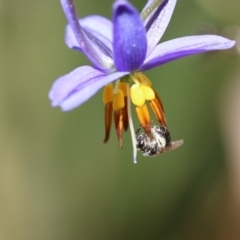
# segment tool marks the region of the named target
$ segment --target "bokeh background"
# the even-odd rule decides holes
[[[132,164],[132,146],[129,132],[124,135],[124,147],[120,151],[113,128],[109,144],[103,144],[104,127],[102,95],[101,91],[85,104],[73,111],[64,113],[58,108],[51,108],[48,96],[49,89],[55,79],[81,65],[88,64],[87,59],[79,53],[68,49],[64,42],[64,30],[66,23],[59,1],[15,0],[0,0],[0,240],[111,240],[130,239],[165,240],[240,239],[240,74],[239,45],[231,50],[198,55],[175,61],[146,73],[163,99],[170,131],[174,140],[184,139],[184,145],[177,150],[152,158],[145,158],[138,154],[138,164]],[[162,41],[181,36],[199,34],[218,34],[236,40],[240,39],[240,2],[236,0],[225,1],[211,0],[179,0],[169,26]],[[111,18],[111,10],[112,0],[75,0],[79,16],[98,14]],[[133,3],[141,10],[146,0],[134,0]],[[135,129],[139,124],[136,119]]]

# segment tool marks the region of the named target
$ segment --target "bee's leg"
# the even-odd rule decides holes
[[[143,156],[147,157],[151,156],[151,148],[148,148],[150,147],[146,145],[142,148],[141,152],[142,150]]]
[[[158,143],[156,143],[153,148],[156,155],[157,152],[158,154]]]
[[[140,132],[142,126],[140,125],[138,129],[137,129],[135,133],[136,139],[139,135],[139,131]]]

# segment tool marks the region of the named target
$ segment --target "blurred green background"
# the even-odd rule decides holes
[[[238,183],[232,175],[239,173],[235,169],[232,158],[234,150],[229,143],[238,132],[237,126],[229,136],[227,130],[233,126],[230,119],[236,119],[234,109],[230,114],[225,113],[231,104],[231,89],[235,89],[237,100],[240,79],[238,47],[227,51],[207,53],[182,59],[157,68],[146,73],[163,99],[169,126],[173,140],[184,139],[184,145],[177,150],[152,158],[145,158],[139,154],[137,165],[132,164],[132,146],[129,132],[124,135],[124,146],[121,151],[118,147],[117,139],[113,128],[109,144],[103,144],[104,130],[102,91],[76,110],[64,113],[58,108],[51,108],[48,93],[55,79],[79,66],[89,64],[86,58],[78,52],[68,49],[64,42],[64,30],[66,23],[59,1],[15,0],[0,0],[0,172],[0,240],[111,240],[130,239],[163,240],[240,239],[240,205],[237,193]],[[172,19],[162,41],[187,35],[214,33],[234,39],[240,38],[240,2],[236,0],[227,1],[205,0],[179,0]],[[99,1],[95,0],[75,0],[79,16],[98,14],[111,18],[112,0]],[[146,1],[136,0],[131,2],[141,11]],[[235,140],[236,146],[240,146],[240,142]],[[139,124],[136,119],[135,129]]]

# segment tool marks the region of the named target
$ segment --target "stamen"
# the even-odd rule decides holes
[[[118,89],[119,87],[120,91],[121,89],[124,95],[124,98],[127,94],[127,88],[128,84],[123,82],[119,82],[118,85]]]
[[[151,107],[157,119],[160,124],[161,125],[167,127],[166,118],[165,116],[163,104],[161,99],[157,92],[154,90],[155,95],[155,99],[154,99],[151,101],[149,101]]]
[[[130,79],[137,85],[140,86],[140,82],[139,81],[136,77],[135,75],[139,75],[135,73],[133,73],[129,75]]]
[[[155,96],[157,99],[160,105],[163,112],[164,112],[164,108],[163,103],[158,93],[153,89],[155,94]]]
[[[106,104],[112,101],[113,101],[113,85],[111,84],[109,84],[105,86],[103,90],[103,103]]]
[[[117,93],[117,92],[119,88],[119,84],[120,80],[117,80],[114,86],[113,92],[114,94]]]
[[[156,98],[153,100],[149,101],[149,103],[159,123],[163,126],[167,127],[166,118],[160,103],[159,103],[157,98]]]
[[[123,111],[123,109],[119,109],[118,111],[114,111],[114,119],[116,131],[118,139],[120,149],[121,148],[122,148],[123,143],[122,138],[122,134],[124,126]]]
[[[131,87],[130,92],[131,99],[134,105],[139,106],[143,106],[145,102],[145,98],[144,93],[140,87],[141,86],[137,84],[133,84]]]
[[[127,105],[127,90],[128,84],[124,82],[118,81],[118,89],[122,91],[124,96],[124,107],[122,109],[123,121],[123,125],[125,132],[128,128],[128,120]]]
[[[139,73],[135,73],[134,75],[136,78],[140,83],[144,83],[151,87],[152,85],[151,81],[145,76],[147,75],[145,75],[141,72],[137,72]]]
[[[103,142],[106,143],[108,142],[110,135],[111,128],[112,122],[112,110],[113,112],[112,102],[108,102],[110,103],[105,104],[105,137]]]
[[[151,122],[150,117],[150,115],[148,111],[148,109],[145,103],[143,106],[139,107],[137,105],[136,110],[136,112],[141,125],[143,128],[146,134],[150,137],[151,137],[150,120]]]
[[[125,97],[124,98],[123,116],[124,128],[125,131],[127,131],[128,127],[128,112],[127,108],[128,102],[127,93]]]
[[[119,90],[114,94],[113,99],[113,108],[116,112],[117,111],[123,108],[124,106],[124,95],[122,91],[120,90]]]
[[[132,140],[133,150],[133,163],[137,164],[137,149],[136,145],[135,132],[132,119],[131,110],[130,92],[129,86],[128,84],[127,89],[127,100],[128,100],[127,104],[128,118],[130,131]]]
[[[155,98],[155,94],[152,88],[147,85],[143,84],[141,84],[140,87],[144,95],[145,100],[153,100]]]

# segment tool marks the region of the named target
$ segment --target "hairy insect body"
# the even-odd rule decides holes
[[[171,141],[171,137],[169,132],[166,127],[158,126],[153,125],[150,129],[151,131],[151,136],[149,136],[145,133],[141,133],[139,136],[138,134],[141,128],[138,129],[136,133],[137,147],[138,150],[142,151],[144,157],[145,156],[153,156],[159,154]]]
[[[147,156],[149,157],[157,155],[164,152],[170,151],[175,149],[183,144],[183,141],[181,140],[175,142],[171,142],[171,137],[170,133],[166,127],[154,125],[150,127],[151,133],[150,137],[145,133],[138,134],[141,128],[141,127],[137,129],[136,134],[136,141],[137,149],[141,151],[143,155],[143,156]]]

